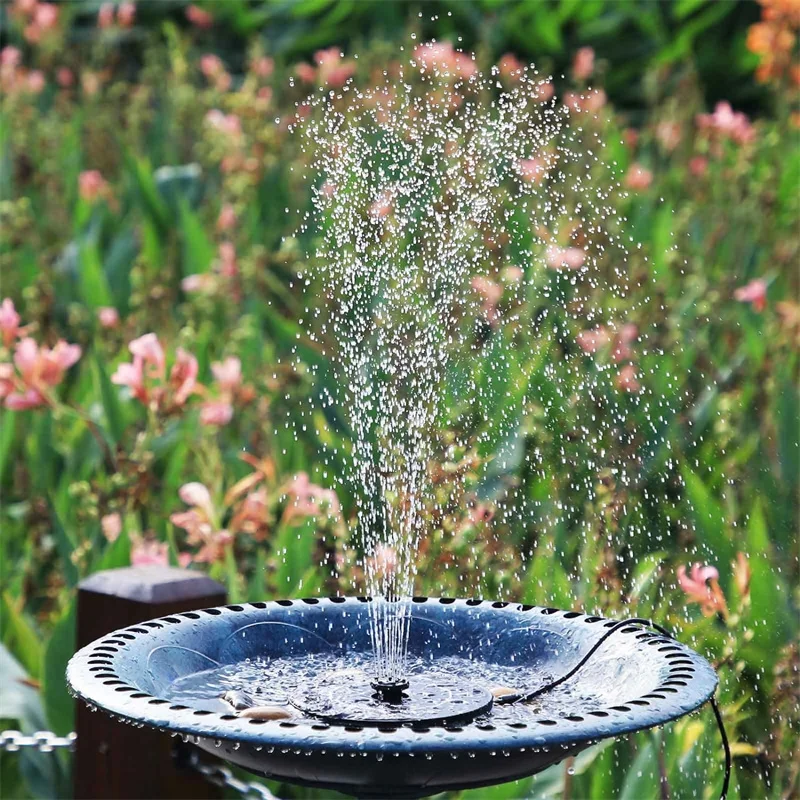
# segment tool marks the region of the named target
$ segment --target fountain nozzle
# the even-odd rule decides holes
[[[371,682],[371,686],[376,692],[382,702],[393,704],[397,704],[403,701],[403,692],[410,687],[407,679],[401,679],[393,681],[380,681],[376,680]]]

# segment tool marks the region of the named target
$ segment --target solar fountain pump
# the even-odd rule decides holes
[[[369,597],[330,597],[230,605],[175,614],[117,630],[80,650],[69,663],[67,675],[72,692],[91,706],[126,721],[180,735],[198,747],[258,775],[305,786],[334,789],[357,797],[423,797],[443,791],[486,786],[529,776],[602,740],[661,725],[695,710],[711,699],[718,679],[706,660],[645,620],[617,621],[569,611],[503,602],[420,597],[409,599],[407,677],[389,684],[373,678]]]

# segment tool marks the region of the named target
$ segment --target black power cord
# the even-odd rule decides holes
[[[581,659],[572,669],[562,676],[529,693],[519,693],[501,696],[495,699],[495,703],[501,704],[529,701],[551,690],[567,681],[577,673],[591,658],[600,647],[609,637],[622,628],[637,624],[652,628],[669,638],[677,641],[669,631],[651,620],[639,618],[618,621],[605,632],[584,655]],[[729,743],[717,702],[712,695],[709,701],[713,710],[722,741],[725,759],[725,771],[720,800],[726,800],[730,782],[732,766],[732,759]]]

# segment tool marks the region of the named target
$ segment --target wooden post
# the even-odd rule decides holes
[[[74,764],[74,792],[76,798],[134,799],[219,798],[221,791],[196,773],[178,768],[172,750],[179,740],[159,731],[136,728],[113,720],[101,713],[92,713],[81,701],[76,711],[77,740]],[[133,625],[146,620],[204,607],[223,605],[226,601],[226,592],[222,586],[201,573],[169,567],[150,566],[115,569],[95,573],[79,585],[77,612],[77,646],[82,647],[116,629]]]

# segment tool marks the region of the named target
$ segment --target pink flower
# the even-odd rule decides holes
[[[508,81],[514,81],[519,79],[523,72],[524,68],[522,64],[514,54],[507,53],[501,57],[498,66],[498,70],[501,77]]]
[[[217,55],[213,54],[204,54],[200,60],[200,68],[205,77],[212,79],[225,72],[226,71],[223,63]]]
[[[479,503],[470,507],[468,512],[470,521],[475,525],[485,524],[491,521],[494,516],[494,510],[489,506],[483,503]]]
[[[114,384],[128,387],[134,397],[147,405],[148,399],[148,394],[144,384],[143,361],[140,357],[135,357],[133,363],[123,363],[119,365],[110,379]]]
[[[355,63],[343,60],[342,55],[337,46],[317,51],[314,55],[314,59],[318,65],[317,78],[321,84],[330,86],[334,88],[340,88],[355,74],[356,68]]]
[[[638,379],[636,367],[632,364],[627,364],[621,368],[616,377],[615,381],[617,388],[628,393],[635,394],[641,392],[641,385]]]
[[[767,282],[763,279],[759,278],[753,280],[746,285],[735,290],[734,297],[737,301],[750,303],[755,311],[761,312],[766,308],[767,298]]]
[[[373,555],[368,558],[368,572],[375,576],[387,578],[396,572],[399,560],[395,548],[384,544],[378,544],[375,548]]]
[[[696,156],[689,160],[689,170],[692,175],[696,177],[702,177],[706,174],[708,167],[708,159],[702,156]]]
[[[594,354],[609,344],[611,340],[611,334],[607,327],[601,325],[589,330],[582,331],[576,336],[576,341],[581,350],[585,353],[590,354]]]
[[[576,53],[573,60],[573,75],[576,81],[585,81],[591,76],[594,70],[595,53],[592,47],[582,47]]]
[[[221,208],[216,225],[218,231],[223,232],[229,231],[235,227],[237,219],[234,207],[230,204],[226,204]]]
[[[13,365],[9,363],[0,363],[0,399],[4,399],[15,390],[15,373]]]
[[[120,26],[124,28],[128,28],[132,26],[135,20],[136,10],[135,2],[121,2],[117,11],[117,20]]]
[[[394,199],[392,190],[386,189],[379,193],[369,208],[369,215],[372,220],[376,222],[387,217],[392,212]]]
[[[241,362],[239,358],[235,357],[228,357],[222,362],[214,362],[211,366],[211,370],[214,377],[222,390],[226,392],[233,392],[241,385]]]
[[[8,347],[14,340],[17,336],[20,328],[19,324],[21,319],[15,308],[13,301],[9,298],[5,298],[0,305],[0,332],[4,344]]]
[[[20,411],[38,407],[43,405],[47,402],[37,390],[29,389],[21,393],[9,394],[5,399],[5,406],[10,410]]]
[[[617,334],[615,338],[612,356],[615,362],[619,363],[628,360],[634,354],[630,345],[635,342],[638,337],[638,329],[636,325],[632,323],[625,323]]]
[[[39,2],[35,8],[34,17],[34,22],[41,30],[46,31],[53,29],[58,24],[59,9],[55,4]]]
[[[286,523],[298,517],[317,516],[337,516],[340,511],[339,501],[334,491],[324,489],[310,482],[307,473],[300,471],[285,489],[290,500],[284,512],[283,518]]]
[[[187,505],[200,509],[210,520],[213,516],[213,506],[210,493],[204,484],[197,482],[190,482],[181,486],[179,490],[179,497]]]
[[[727,609],[724,595],[718,583],[719,574],[716,568],[695,563],[691,567],[689,576],[687,576],[685,567],[681,565],[677,571],[678,584],[686,595],[689,602],[696,602],[701,604],[704,615],[710,616],[718,612],[725,613]]]
[[[168,553],[168,544],[149,540],[139,540],[131,547],[131,562],[132,566],[168,566],[169,562]]]
[[[70,88],[74,83],[74,75],[72,71],[65,67],[59,67],[56,73],[56,80],[59,86],[63,88]]]
[[[241,531],[257,537],[264,536],[268,515],[268,500],[266,491],[263,487],[247,494],[231,521],[231,528],[235,531]]]
[[[264,56],[253,59],[251,66],[251,70],[259,77],[263,79],[269,78],[272,74],[274,70],[274,59]]]
[[[497,322],[498,314],[497,307],[502,296],[503,292],[503,287],[498,283],[484,276],[474,276],[471,282],[471,287],[481,296],[481,306],[484,316],[491,326]]]
[[[15,69],[21,64],[21,51],[17,48],[7,44],[0,52],[0,68],[9,69]]]
[[[230,242],[221,242],[218,249],[219,257],[219,273],[225,277],[233,277],[238,273],[237,258],[235,246]]]
[[[53,348],[39,347],[32,338],[26,337],[18,342],[14,356],[14,362],[26,387],[33,390],[40,395],[44,394],[48,388],[57,386],[63,379],[65,372],[79,360],[82,351],[78,345],[71,345],[60,339]],[[32,395],[28,400],[33,401]]]
[[[673,151],[679,144],[682,136],[682,131],[680,123],[673,121],[662,121],[657,125],[655,133],[656,137],[664,149],[669,152]]]
[[[651,185],[653,177],[652,172],[638,163],[634,163],[630,168],[625,178],[625,185],[630,189],[634,191],[646,190]]]
[[[178,406],[182,406],[194,391],[197,383],[198,365],[197,359],[191,354],[179,347],[176,352],[176,360],[170,372],[170,383],[174,391],[174,401]]]
[[[713,114],[699,114],[696,119],[699,130],[717,135],[721,138],[729,138],[741,145],[755,140],[755,131],[744,112],[734,112],[730,104],[721,100],[716,106]]]
[[[557,246],[551,245],[546,249],[546,260],[547,266],[551,269],[579,269],[584,263],[586,259],[586,254],[583,249],[575,247],[562,248]]]
[[[223,426],[227,424],[231,421],[233,414],[233,408],[229,401],[223,400],[206,401],[202,405],[200,415],[200,421],[202,425],[219,426]]]
[[[310,84],[315,82],[316,78],[316,71],[314,67],[307,63],[300,63],[295,68],[295,72],[302,81]]]
[[[122,521],[120,515],[117,513],[112,513],[101,517],[101,527],[104,537],[110,542],[115,542],[122,530]]]
[[[211,273],[202,273],[198,274],[190,275],[182,279],[181,284],[182,290],[187,293],[196,292],[207,292],[213,290],[216,284],[215,276]]]
[[[97,309],[97,316],[101,326],[107,329],[112,329],[117,327],[119,323],[119,315],[117,309],[113,307],[102,307]]]
[[[79,178],[79,193],[81,198],[85,201],[91,203],[95,202],[98,198],[106,193],[108,187],[106,182],[100,171],[96,170],[88,170],[80,173]]]
[[[437,75],[457,77],[468,79],[476,72],[477,66],[471,57],[464,53],[455,50],[450,42],[431,42],[418,45],[414,51],[414,57],[423,72],[431,72]]]
[[[27,73],[25,85],[28,92],[32,94],[38,94],[42,92],[46,86],[46,79],[43,72],[39,70],[32,70]]]
[[[217,109],[212,109],[206,113],[205,120],[210,126],[232,138],[236,138],[240,136],[242,132],[240,119],[236,115],[232,114],[227,115]]]
[[[150,377],[163,378],[165,374],[166,362],[164,352],[155,333],[149,333],[133,340],[129,344],[129,349],[132,354],[142,360],[144,366],[148,367],[148,374]]]
[[[188,21],[198,28],[205,29],[210,29],[213,25],[214,19],[212,15],[208,12],[195,5],[191,5],[186,8],[185,15]]]
[[[538,184],[542,183],[547,175],[548,168],[546,163],[543,159],[537,158],[521,159],[516,163],[517,170],[524,181],[531,183]]]
[[[100,29],[107,29],[113,27],[115,14],[114,4],[110,2],[107,2],[102,4],[98,12],[97,24]]]

